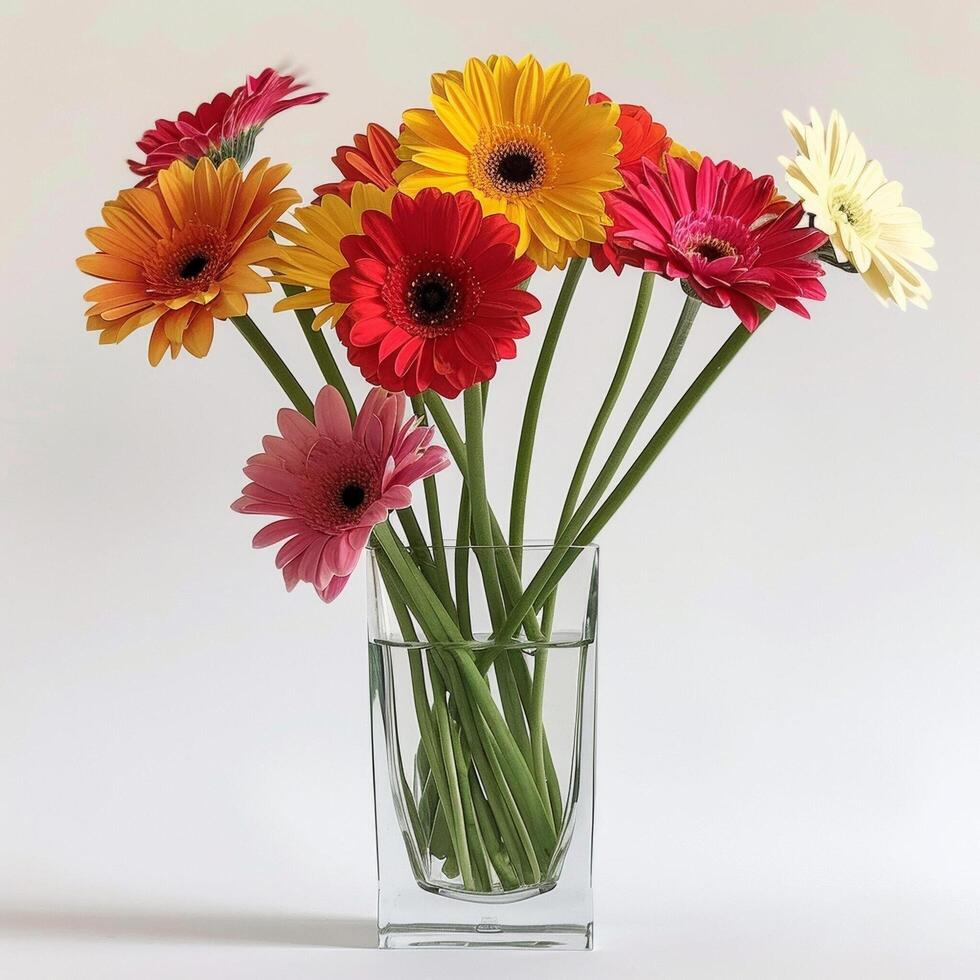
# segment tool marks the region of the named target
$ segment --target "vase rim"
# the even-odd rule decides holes
[[[465,545],[457,545],[455,539],[449,538],[444,541],[442,549],[447,552],[460,550],[483,551],[527,551],[532,552],[551,551],[555,546],[555,541],[546,539],[529,539],[519,546],[503,545],[481,545],[469,543]],[[591,544],[559,546],[566,550],[581,553],[599,553],[600,547],[596,542]],[[382,547],[369,542],[364,549],[369,552],[383,551]]]

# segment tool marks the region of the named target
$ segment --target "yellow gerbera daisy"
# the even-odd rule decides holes
[[[77,259],[81,271],[109,281],[86,292],[84,298],[93,304],[88,310],[88,329],[100,331],[100,344],[119,343],[136,329],[155,322],[149,341],[149,361],[156,366],[168,350],[173,358],[184,348],[197,358],[207,355],[213,338],[213,321],[246,314],[248,306],[246,294],[270,291],[267,281],[250,267],[254,264],[266,265],[280,249],[267,235],[275,222],[301,197],[295,190],[276,187],[291,169],[285,164],[270,166],[267,158],[256,164],[245,177],[234,159],[225,159],[218,168],[205,156],[192,167],[179,159],[160,172],[151,187],[124,190],[101,211],[106,227],[90,228],[85,235],[101,251]]]
[[[463,70],[437,74],[432,77],[432,108],[405,111],[398,155],[403,162],[395,174],[400,190],[413,195],[429,185],[448,191],[470,190],[487,213],[504,213],[520,230],[518,254],[528,253],[541,268],[563,267],[571,255],[587,256],[590,242],[604,242],[608,220],[601,193],[622,186],[616,155],[621,147],[617,126],[619,107],[613,103],[589,104],[590,81],[561,63],[545,68],[530,55],[516,64],[509,57],[493,56],[486,61],[470,59]]]
[[[389,216],[395,188],[381,189],[371,184],[359,182],[352,186],[350,203],[335,195],[324,195],[317,204],[295,209],[293,213],[301,228],[282,222],[274,226],[275,233],[294,244],[282,246],[278,259],[269,264],[274,273],[272,280],[282,283],[306,287],[307,291],[279,300],[274,307],[275,311],[299,309],[320,309],[311,325],[318,330],[326,321],[337,321],[348,304],[333,303],[330,293],[330,281],[334,273],[348,264],[340,249],[340,240],[349,235],[360,235],[362,231],[361,218],[366,211],[380,211]]]
[[[778,160],[786,170],[789,185],[798,193],[807,212],[813,215],[815,226],[828,235],[838,260],[852,264],[883,304],[893,299],[903,311],[908,303],[924,308],[932,292],[912,263],[932,271],[938,266],[926,249],[934,244],[934,238],[924,231],[920,214],[902,204],[902,184],[887,180],[878,161],[868,160],[864,149],[837,111],[832,112],[826,130],[817,111],[811,108],[811,123],[807,126],[786,110],[782,115],[800,151],[794,159],[781,156]]]

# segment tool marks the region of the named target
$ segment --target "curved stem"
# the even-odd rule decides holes
[[[236,316],[231,318],[236,327],[278,382],[296,409],[312,421],[314,413],[312,401],[275,349],[248,314],[241,316]]]
[[[516,460],[510,512],[509,537],[511,548],[520,549],[523,543],[527,495],[533,449],[544,391],[564,322],[576,288],[584,267],[585,259],[575,257],[570,263],[550,321],[534,371],[526,405]],[[515,560],[519,571],[521,563],[521,554],[518,549]]]
[[[556,540],[574,512],[595,451],[624,386],[646,321],[655,279],[655,273],[644,272],[641,277],[633,313],[619,361],[608,389],[585,442],[568,489],[559,521],[555,533]],[[553,595],[544,608],[542,628],[546,636],[550,634],[554,615],[555,604]]]
[[[576,558],[574,547],[589,544],[614,515],[696,405],[750,337],[751,333],[740,324],[733,332],[687,390],[643,449],[627,472],[588,522],[573,532],[574,522],[567,527],[518,601],[514,604],[497,638],[502,641],[516,632],[528,610],[547,597]]]
[[[652,409],[677,363],[701,304],[701,300],[686,295],[684,304],[666,349],[654,373],[628,419],[619,437],[584,499],[561,530],[574,525],[576,534],[584,524],[615,476],[617,470],[627,454],[639,431]]]
[[[622,391],[642,333],[649,309],[656,273],[644,272],[641,278],[633,313],[619,361],[612,380],[584,445],[568,489],[556,533],[556,537],[574,512],[588,469],[605,428]]]

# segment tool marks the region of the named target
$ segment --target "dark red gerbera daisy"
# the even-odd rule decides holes
[[[145,161],[128,160],[128,165],[133,172],[143,177],[139,186],[150,184],[157,173],[179,158],[190,164],[203,157],[209,157],[216,165],[226,158],[234,157],[243,168],[251,156],[256,136],[270,118],[294,106],[319,102],[326,94],[321,91],[288,97],[306,86],[290,75],[283,75],[271,68],[266,68],[257,76],[248,76],[245,83],[229,94],[221,92],[209,102],[201,104],[195,112],[182,111],[175,121],[158,119],[153,129],[147,130],[136,144],[146,155]]]
[[[525,317],[541,308],[537,298],[516,287],[533,273],[536,264],[528,257],[515,258],[520,230],[501,214],[486,216],[470,192],[449,193],[426,187],[414,199],[401,193],[394,198],[390,217],[379,212],[366,212],[362,220],[363,234],[344,237],[340,247],[348,265],[334,274],[329,286],[333,302],[350,304],[335,326],[350,360],[370,383],[412,395],[431,389],[451,399],[472,385],[493,378],[498,361],[516,356],[516,340],[530,333]]]
[[[314,188],[317,199],[324,195],[333,194],[339,196],[348,204],[351,199],[351,189],[354,183],[363,182],[385,189],[396,186],[393,174],[399,163],[397,156],[398,139],[380,124],[372,123],[367,126],[367,133],[354,135],[354,146],[340,146],[332,160],[343,176],[343,180],[325,183]]]
[[[827,241],[825,233],[809,227],[797,227],[803,213],[801,204],[786,208],[780,203],[778,216],[773,217],[774,180],[769,176],[757,177],[727,161],[717,164],[705,157],[698,169],[684,159],[667,157],[665,173],[647,160],[625,175],[626,187],[611,194],[609,202],[615,242],[624,244],[642,257],[642,268],[684,281],[686,288],[710,306],[730,307],[750,331],[759,323],[757,304],[772,311],[777,304],[808,318],[802,299],[825,299],[826,292],[818,277],[823,276],[823,266],[810,255]]]

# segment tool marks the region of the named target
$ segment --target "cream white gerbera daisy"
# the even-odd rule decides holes
[[[923,228],[921,215],[902,204],[902,184],[886,180],[880,163],[868,159],[864,149],[836,110],[832,112],[826,129],[815,109],[811,109],[811,122],[807,126],[786,110],[783,117],[800,151],[796,158],[779,157],[779,162],[785,168],[789,185],[799,194],[806,211],[813,215],[814,225],[828,235],[838,261],[850,263],[884,305],[891,299],[904,310],[908,302],[925,309],[932,292],[914,265],[933,271],[938,266],[927,250],[935,241]]]

